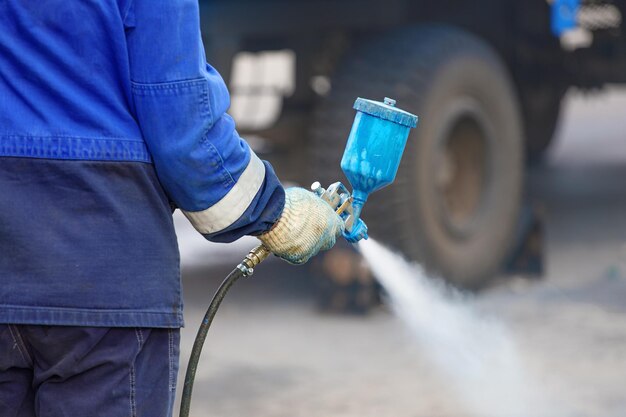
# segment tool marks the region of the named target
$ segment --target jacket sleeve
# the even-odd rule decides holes
[[[226,242],[232,241],[246,234],[257,235],[269,229],[281,214],[284,204],[284,191],[270,164],[259,159],[236,131],[234,121],[226,112],[230,104],[228,91],[220,75],[206,61],[200,31],[198,0],[133,0],[125,16],[129,56],[132,99],[137,119],[148,147],[152,155],[159,180],[174,203],[180,208],[197,230],[210,240]]]

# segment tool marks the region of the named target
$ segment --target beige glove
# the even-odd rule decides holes
[[[333,247],[337,237],[344,231],[344,224],[340,217],[332,209],[327,203],[314,194],[302,188],[288,188],[286,192],[285,206],[282,215],[271,230],[258,237],[271,252],[283,259],[293,264],[302,264],[306,262],[321,250],[327,250]]]

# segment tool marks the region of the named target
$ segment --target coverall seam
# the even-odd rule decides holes
[[[77,160],[98,161],[102,160],[117,161],[140,162],[151,163],[152,159],[146,144],[142,139],[137,139],[114,137],[100,137],[61,135],[34,135],[12,134],[0,134],[0,157],[15,157],[57,160]]]
[[[137,417],[136,410],[136,389],[135,387],[136,383],[135,377],[135,367],[133,362],[130,367],[129,377],[130,381],[130,392],[129,396],[130,404],[130,409],[131,417]]]
[[[92,136],[82,135],[78,136],[72,135],[59,135],[55,134],[47,135],[16,134],[15,134],[0,134],[0,138],[7,139],[68,139],[91,140],[113,140],[117,141],[132,142],[145,143],[143,139],[139,138],[138,139],[134,139],[126,137],[112,136]]]
[[[81,313],[98,313],[102,314],[113,313],[123,313],[134,314],[136,313],[148,315],[157,315],[170,314],[166,311],[143,310],[137,309],[111,308],[107,309],[93,308],[95,309],[87,308],[59,307],[49,306],[25,306],[6,304],[0,304],[0,307],[9,309],[28,310],[35,310],[52,311],[74,313],[74,312]]]
[[[204,115],[209,122],[209,125],[206,130],[205,135],[209,134],[211,129],[215,124],[216,120],[214,120],[213,115],[213,111],[211,106],[211,102],[209,89],[206,80],[202,85],[202,90],[201,94],[203,101],[202,106],[203,104],[203,110],[206,114]]]
[[[188,90],[194,87],[205,87],[207,80],[203,77],[199,77],[197,78],[172,81],[156,82],[152,83],[146,82],[140,82],[131,80],[131,87],[137,94],[144,95],[150,95],[161,92],[168,93],[188,93],[184,90]]]
[[[137,339],[139,347],[139,349],[141,349],[144,343],[143,333],[142,332],[141,328],[135,328],[135,332]]]
[[[168,329],[168,352],[169,374],[169,389],[171,392],[175,391],[174,363],[174,337],[172,329]]]
[[[137,342],[137,352],[131,363],[130,368],[129,376],[130,380],[130,405],[131,417],[137,417],[136,392],[136,373],[135,364],[136,360],[142,349],[143,345],[143,334],[140,328],[135,328],[134,330]]]
[[[45,308],[33,308],[25,306],[8,306],[0,304],[0,323],[22,325],[52,325],[106,327],[117,327],[132,328],[136,327],[165,328],[181,328],[184,324],[181,304],[174,311],[154,312],[145,312],[141,310],[100,310],[60,309],[51,306],[49,310]],[[180,300],[180,291],[175,294]]]
[[[34,362],[33,358],[28,351],[22,336],[19,330],[16,325],[9,324],[8,327],[10,333],[16,346],[19,353],[22,358],[28,366],[32,366]]]

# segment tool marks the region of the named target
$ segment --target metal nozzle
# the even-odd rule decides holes
[[[237,267],[239,269],[243,272],[244,276],[251,276],[254,272],[254,268],[263,261],[269,256],[271,252],[263,245],[260,245],[250,251],[243,260]]]

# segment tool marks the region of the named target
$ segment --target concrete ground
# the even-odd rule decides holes
[[[537,385],[561,405],[553,416],[626,416],[626,90],[612,90],[596,97],[570,93],[558,138],[545,164],[528,174],[532,199],[542,205],[546,213],[547,245],[547,274],[542,281],[511,279],[479,295],[475,301],[486,314],[500,318],[514,335]],[[325,416],[463,417],[469,414],[448,383],[424,357],[402,324],[383,307],[365,317],[323,315],[315,310],[315,280],[300,269],[270,259],[250,280],[238,283],[227,298],[210,333],[197,378],[192,413],[193,417],[210,416],[300,417]],[[254,238],[228,246],[207,244],[195,235],[181,218],[177,218],[183,255],[186,326],[182,334],[182,364],[184,368],[198,324],[219,281],[255,243]]]

